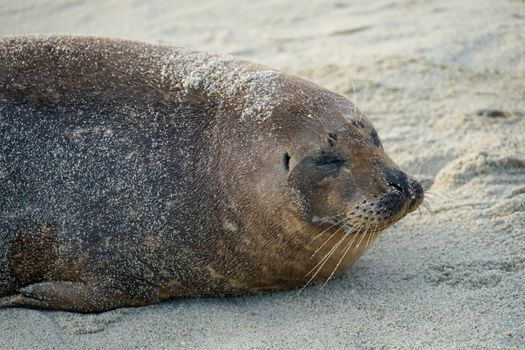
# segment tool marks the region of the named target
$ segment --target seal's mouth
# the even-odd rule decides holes
[[[347,220],[341,227],[347,234],[354,233],[365,232],[369,230],[379,231],[385,229],[401,219],[409,213],[417,209],[424,199],[424,192],[420,183],[413,179],[409,179],[401,183],[389,183],[389,188],[387,192],[381,196],[363,196],[360,201],[349,206],[347,210]]]
[[[379,232],[387,228],[418,208],[424,202],[424,192],[420,183],[415,179],[408,179],[402,183],[389,183],[388,191],[382,195],[369,195],[363,194],[344,209],[345,214],[328,219],[322,218],[315,216],[311,219],[313,223],[320,223],[336,227],[348,234],[355,234],[372,232]]]

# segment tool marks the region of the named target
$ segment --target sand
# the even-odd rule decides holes
[[[112,36],[176,45],[233,55],[305,77],[349,97],[372,119],[387,151],[399,165],[429,185],[427,196],[432,212],[413,213],[383,233],[379,240],[347,273],[324,286],[311,286],[298,295],[295,291],[239,298],[178,300],[148,307],[118,310],[95,315],[16,309],[0,310],[0,349],[104,349],[108,348],[195,349],[525,349],[525,4],[524,0],[404,1],[381,0],[352,2],[319,0],[299,1],[135,1],[69,0],[25,1],[3,0],[0,4],[0,35],[30,33],[61,33]]]

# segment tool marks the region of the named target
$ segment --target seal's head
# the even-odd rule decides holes
[[[301,147],[292,147],[283,154],[283,166],[288,172],[288,183],[297,200],[298,206],[303,220],[316,224],[332,224],[337,223],[336,227],[342,227],[346,233],[356,233],[370,231],[379,232],[391,225],[419,206],[423,200],[423,188],[418,182],[399,169],[396,165],[385,153],[377,133],[368,118],[356,111],[356,116],[347,119],[347,122],[336,130],[327,130],[317,135],[317,140],[308,143],[307,148],[303,142]]]
[[[241,186],[247,191],[241,196],[244,203],[251,197],[254,201],[254,210],[259,216],[266,204],[265,214],[276,217],[275,208],[290,210],[301,219],[304,231],[309,231],[309,224],[321,226],[338,222],[334,227],[348,233],[358,233],[368,231],[380,232],[417,208],[423,202],[423,189],[419,183],[401,170],[386,154],[377,133],[369,119],[346,98],[297,77],[272,72],[258,75],[268,80],[264,85],[273,87],[263,90],[247,105],[257,112],[249,124],[245,119],[244,125],[231,127],[227,130],[236,130],[241,137],[227,137],[236,141],[232,159],[242,149],[244,161],[232,163],[241,168],[234,184],[245,183]]]
[[[262,91],[254,103],[236,103],[251,106],[251,110],[263,111],[251,118],[229,118],[235,122],[230,128],[221,128],[229,135],[222,138],[230,147],[222,147],[222,157],[232,161],[222,163],[227,169],[221,178],[222,188],[233,189],[223,196],[240,223],[234,227],[245,227],[244,231],[238,229],[234,247],[238,255],[250,255],[251,267],[258,279],[249,285],[256,289],[276,289],[304,284],[312,278],[326,278],[341,272],[357,259],[370,245],[380,232],[417,208],[423,202],[423,190],[420,184],[402,171],[385,153],[377,133],[368,119],[347,98],[292,76],[267,74],[263,77],[270,77],[275,88]],[[233,215],[229,214],[224,221],[226,229],[230,230]],[[314,276],[307,274],[314,270]]]

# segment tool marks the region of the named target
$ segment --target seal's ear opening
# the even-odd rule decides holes
[[[289,163],[291,158],[287,152],[283,155],[283,164],[286,171],[289,171]]]

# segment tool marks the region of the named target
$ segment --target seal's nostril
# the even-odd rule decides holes
[[[407,175],[403,172],[398,169],[388,168],[384,168],[384,177],[387,183],[391,188],[396,190],[403,195],[408,196],[409,194],[409,182],[408,184],[409,179]]]
[[[389,186],[394,188],[398,191],[402,193],[404,193],[405,192],[401,186],[395,183],[389,183]]]

